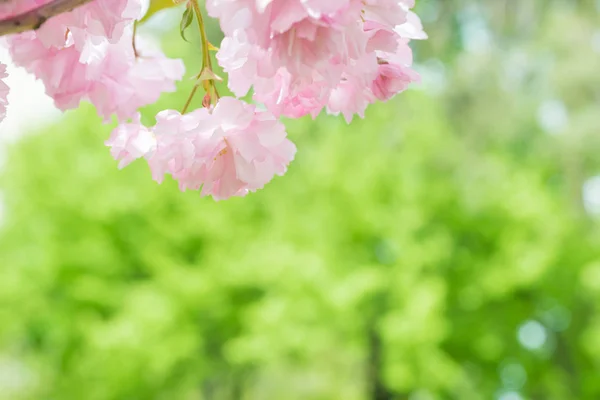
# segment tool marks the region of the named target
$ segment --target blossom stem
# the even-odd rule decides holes
[[[6,19],[0,20],[0,36],[11,34],[21,33],[26,31],[38,29],[48,19],[55,16],[72,10],[93,0],[54,0],[44,5],[18,15]]]
[[[197,84],[195,84],[182,110],[181,114],[185,114],[187,111],[190,105],[192,100],[198,89],[199,85]]]
[[[212,63],[210,53],[210,44],[207,37],[206,28],[199,4],[197,0],[190,0],[189,3],[192,7],[195,15],[198,22],[198,26],[201,39],[202,51],[201,71],[198,75],[198,79],[206,69],[212,73]],[[204,88],[212,100],[214,94],[215,100],[219,98],[219,95],[215,83],[213,79],[208,79],[201,82]],[[190,104],[200,85],[200,83],[196,82],[186,102],[182,111],[182,115],[186,112]]]
[[[202,44],[202,68],[209,67],[210,69],[211,59],[210,61],[209,45],[207,37],[206,32],[205,26],[201,11],[197,0],[191,0],[191,3],[197,18]]]

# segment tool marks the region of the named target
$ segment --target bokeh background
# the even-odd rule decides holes
[[[300,150],[287,175],[248,197],[219,202],[180,192],[173,181],[155,185],[142,161],[119,171],[103,144],[113,125],[103,126],[92,107],[86,105],[3,146],[0,227],[0,400],[338,400],[454,399],[543,400],[600,399],[600,177],[600,55],[600,0],[420,0],[416,6],[431,39],[414,44],[416,64],[424,83],[387,103],[369,107],[366,118],[348,125],[340,118],[324,116],[285,122]],[[190,76],[199,66],[199,44],[190,33],[190,44],[178,37],[178,9],[147,27],[171,56],[185,56]],[[186,80],[178,91],[143,111],[148,123],[160,108],[181,108],[193,82]],[[39,108],[31,106],[21,113],[34,120]],[[212,20],[210,36],[217,43],[220,36]]]

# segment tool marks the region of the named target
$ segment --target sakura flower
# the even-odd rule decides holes
[[[182,61],[169,59],[156,49],[150,47],[143,42],[139,43],[140,51],[145,52],[145,57],[137,59],[131,45],[133,32],[130,25],[125,31],[119,41],[113,44],[107,40],[101,41],[99,53],[85,58],[72,41],[68,40],[63,48],[47,47],[39,40],[34,32],[28,32],[9,38],[10,50],[15,63],[32,73],[44,83],[47,92],[54,100],[57,107],[63,110],[77,107],[82,100],[89,100],[94,104],[102,117],[107,120],[114,114],[121,120],[125,120],[133,116],[139,108],[157,101],[160,95],[165,92],[175,91],[175,81],[181,79],[185,71]]]
[[[377,51],[379,65],[377,77],[372,84],[371,89],[378,100],[385,101],[389,100],[395,95],[405,90],[411,83],[420,81],[420,76],[413,70],[409,67],[412,63],[412,51],[408,45],[408,39],[399,39],[396,48],[394,52]]]
[[[4,119],[6,112],[6,107],[8,103],[7,96],[9,92],[9,88],[7,84],[2,80],[7,77],[6,68],[5,64],[0,63],[0,123]]]
[[[248,42],[243,30],[236,30],[231,37],[225,37],[221,43],[217,58],[220,64],[224,67],[224,71],[228,74],[228,85],[232,92],[238,96],[244,96],[250,89],[254,81],[258,77],[272,77],[275,73],[275,69],[271,61],[272,57],[267,51],[259,47]]]
[[[138,49],[144,56],[136,57],[131,46],[132,32],[130,31],[124,35],[119,43],[108,46],[107,54],[102,62],[98,67],[96,77],[90,83],[86,96],[96,107],[100,115],[107,119],[112,115],[116,115],[119,120],[125,120],[135,114],[139,108],[157,101],[162,93],[172,92],[176,90],[175,81],[181,80],[185,72],[185,67],[181,59],[168,59],[159,49],[154,47],[149,43],[138,39]]]
[[[379,66],[378,75],[371,88],[374,95],[378,100],[385,101],[391,99],[396,94],[404,90],[413,82],[417,82],[420,78],[414,71],[401,65],[384,63]]]
[[[405,23],[400,25],[395,28],[395,30],[401,37],[411,39],[427,39],[428,35],[424,32],[422,24],[419,17],[412,11],[407,11],[407,19]]]
[[[141,0],[95,0],[81,7],[75,8],[71,13],[67,14],[69,20],[66,24],[69,29],[78,28],[84,30],[89,35],[105,37],[112,42],[118,41],[128,25],[137,19],[142,17],[143,4]]]
[[[365,56],[351,65],[345,72],[343,78],[335,89],[331,93],[327,106],[328,113],[336,115],[341,113],[349,124],[351,122],[354,114],[364,117],[364,113],[368,105],[374,101],[375,97],[371,91],[370,84],[377,75],[377,60],[371,57]]]
[[[114,158],[119,160],[119,168],[123,168],[136,159],[144,156],[156,148],[156,141],[154,135],[144,126],[140,123],[140,115],[138,112],[134,117],[132,122],[121,124],[113,131],[110,138],[106,141],[106,145],[111,147],[111,154]]]
[[[34,32],[26,32],[9,38],[10,51],[15,64],[24,68],[29,72],[33,74],[45,84],[47,94],[53,97],[56,105],[63,110],[76,107],[85,95],[88,85],[87,75],[85,65],[78,62],[80,55],[74,47],[62,49],[52,48],[46,48],[35,36]]]
[[[145,157],[150,167],[153,177],[159,184],[167,173],[178,181],[181,190],[199,190],[202,196],[212,196],[216,201],[234,196],[244,196],[248,193],[260,189],[276,175],[283,175],[296,152],[295,146],[287,139],[284,126],[269,113],[258,110],[253,106],[231,97],[222,97],[212,109],[201,108],[183,115],[173,110],[162,111],[156,116],[157,124],[149,130],[139,125],[139,118],[128,124],[119,125],[107,142],[114,157],[124,166],[135,158]],[[154,138],[148,139],[148,131]]]
[[[141,0],[95,0],[66,13],[55,16],[44,23],[36,32],[36,37],[47,47],[55,47],[60,48],[70,45],[66,43],[67,31],[71,34],[72,44],[80,50],[91,41],[98,44],[105,40],[113,44],[120,40],[129,25],[142,16],[143,5]]]
[[[284,115],[293,118],[299,118],[305,115],[309,114],[316,117],[327,102],[331,92],[331,85],[324,78],[317,76],[300,80],[292,81],[293,77],[286,69],[280,69],[272,79],[256,79],[254,85],[254,99],[259,102],[263,103],[267,108],[271,112],[276,116]]]
[[[347,50],[353,46],[346,44],[345,24],[356,22],[360,17],[360,0],[338,0],[318,3],[298,0],[273,0],[268,2],[262,1],[257,3],[253,0],[245,0],[233,2],[225,0],[212,0],[207,2],[207,9],[211,15],[220,19],[221,27],[228,37],[236,35],[236,31],[244,30],[244,37],[248,44],[255,45],[269,53],[276,69],[282,67],[288,69],[294,75],[303,76],[310,75],[315,71],[325,72],[334,67],[328,63],[331,58],[346,57]]]
[[[96,107],[100,115],[107,121],[114,114],[121,120],[132,117],[139,108],[156,101],[161,93],[175,91],[175,81],[181,79],[185,69],[181,60],[169,60],[161,52],[139,43],[140,50],[145,51],[144,58],[137,58],[132,47],[133,21],[141,16],[144,0],[96,0],[70,11],[51,18],[36,31],[19,34],[8,39],[10,50],[16,64],[31,72],[45,84],[47,93],[53,98],[57,107],[63,110],[77,107],[82,100],[90,100]],[[45,0],[29,0],[19,7],[24,9],[26,3],[40,6]],[[1,10],[9,8],[3,3]]]
[[[410,7],[405,3],[400,0],[365,0],[363,8],[363,20],[376,22],[393,28],[406,22],[407,16],[407,11]]]
[[[414,4],[413,0],[207,0],[208,13],[219,20],[226,37],[217,56],[219,63],[229,75],[229,87],[237,96],[243,96],[253,87],[255,101],[262,102],[276,117],[281,115],[295,118],[308,114],[315,116],[323,109],[334,114],[342,113],[349,122],[355,114],[362,116],[366,107],[376,100],[389,99],[419,78],[410,68],[412,57],[404,57],[402,62],[387,60],[398,53],[406,53],[408,39],[422,39],[426,37],[419,19],[410,9]]]

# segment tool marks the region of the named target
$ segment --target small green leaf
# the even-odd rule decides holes
[[[161,11],[161,10],[177,6],[178,6],[182,3],[180,1],[166,0],[151,0],[147,13],[144,16],[140,21],[142,23],[146,21],[150,18],[157,12]]]
[[[194,17],[193,10],[190,8],[186,8],[186,9],[183,14],[182,19],[180,23],[180,33],[182,38],[186,41],[188,40],[185,37],[185,30],[190,26],[193,21],[193,15]]]

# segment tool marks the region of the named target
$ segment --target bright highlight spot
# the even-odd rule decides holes
[[[547,338],[547,334],[546,330],[544,326],[538,322],[533,320],[530,320],[521,325],[518,331],[518,339],[522,346],[530,350],[536,350],[541,348],[545,343]]]

